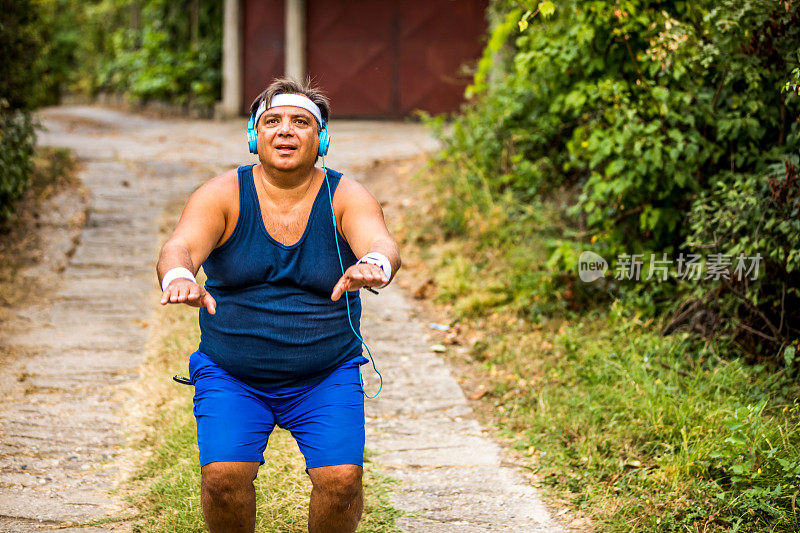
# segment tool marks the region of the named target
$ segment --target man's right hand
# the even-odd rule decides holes
[[[216,311],[216,303],[213,297],[202,287],[198,284],[186,278],[179,278],[172,281],[162,294],[161,301],[162,305],[173,303],[185,303],[194,307],[205,307],[212,316]]]

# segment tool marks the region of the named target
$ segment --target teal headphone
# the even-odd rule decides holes
[[[255,116],[251,115],[248,121],[247,128],[247,139],[250,153],[257,154],[257,131],[255,121]],[[319,142],[318,151],[318,156],[324,156],[327,154],[330,143],[330,136],[327,130],[327,125],[324,119],[322,121],[318,138]]]

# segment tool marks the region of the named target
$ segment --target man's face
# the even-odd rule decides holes
[[[281,106],[271,108],[264,112],[259,119],[257,141],[259,158],[263,164],[282,171],[290,171],[305,167],[313,167],[316,159],[318,147],[318,128],[314,116],[305,109],[291,106]]]

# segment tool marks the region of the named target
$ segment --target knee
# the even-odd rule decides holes
[[[210,502],[221,504],[238,500],[242,494],[252,488],[253,477],[250,476],[249,473],[226,467],[224,463],[210,463],[202,468],[201,475],[201,482],[202,492],[205,499]]]
[[[314,487],[325,493],[334,504],[344,507],[349,506],[352,502],[360,497],[362,493],[362,468],[356,465],[339,465],[323,478],[314,483]]]

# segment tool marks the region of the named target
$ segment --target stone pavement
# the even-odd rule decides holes
[[[119,513],[122,505],[107,493],[120,479],[117,460],[124,437],[121,415],[135,406],[119,393],[120,385],[137,379],[148,332],[141,324],[159,303],[154,272],[158,241],[158,223],[169,201],[184,200],[196,186],[222,170],[255,161],[246,151],[243,120],[219,122],[181,119],[157,120],[100,108],[75,106],[45,109],[40,116],[48,131],[40,135],[40,143],[73,149],[82,165],[80,177],[92,194],[88,221],[54,291],[46,300],[20,309],[9,323],[2,324],[2,344],[20,354],[3,371],[4,396],[0,402],[0,531],[17,532],[56,528],[70,521],[85,521]],[[512,469],[501,465],[501,452],[471,416],[463,394],[441,359],[428,352],[424,326],[411,318],[411,304],[396,284],[376,296],[364,294],[364,331],[386,381],[379,399],[367,401],[368,447],[378,452],[373,460],[401,483],[392,498],[397,507],[410,513],[400,521],[405,531],[445,532],[500,531],[558,531],[534,490]],[[419,124],[332,121],[332,143],[328,166],[358,178],[354,169],[377,160],[409,157],[436,147]],[[101,528],[87,528],[80,531],[105,531]]]

